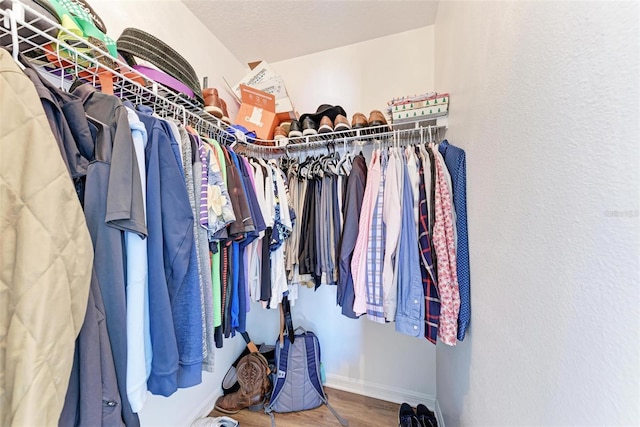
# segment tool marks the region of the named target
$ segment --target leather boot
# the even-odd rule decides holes
[[[241,359],[236,369],[238,381],[240,385],[240,389],[233,393],[221,397],[216,401],[215,408],[221,412],[229,414],[238,413],[241,409],[248,408],[253,411],[257,411],[263,408],[265,397],[270,388],[270,382],[268,377],[269,371],[268,363],[264,356],[259,353],[250,353]]]

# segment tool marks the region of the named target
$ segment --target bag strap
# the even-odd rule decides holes
[[[337,411],[330,405],[328,401],[323,402],[340,423],[343,426],[349,426],[349,421],[341,417]],[[275,425],[272,426],[275,427]]]

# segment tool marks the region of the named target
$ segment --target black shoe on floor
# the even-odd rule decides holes
[[[437,427],[437,420],[434,413],[430,410],[423,404],[419,404],[416,409],[416,415],[419,422],[419,427]]]
[[[421,427],[415,413],[410,405],[406,403],[402,403],[398,413],[399,422],[398,427]]]

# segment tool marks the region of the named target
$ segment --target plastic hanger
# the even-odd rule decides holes
[[[19,3],[13,2],[13,9],[8,9],[7,12],[11,31],[12,49],[12,58],[23,72],[27,68],[20,62],[19,57],[19,53],[20,49],[19,44],[17,22],[16,18],[16,14],[21,12],[24,17],[24,11]],[[5,25],[6,27],[6,20]]]

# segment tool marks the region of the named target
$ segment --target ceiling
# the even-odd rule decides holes
[[[260,60],[275,62],[426,26],[434,24],[439,2],[430,0],[414,1],[395,0],[391,1],[333,0],[262,1],[181,0],[199,19],[243,64]]]

